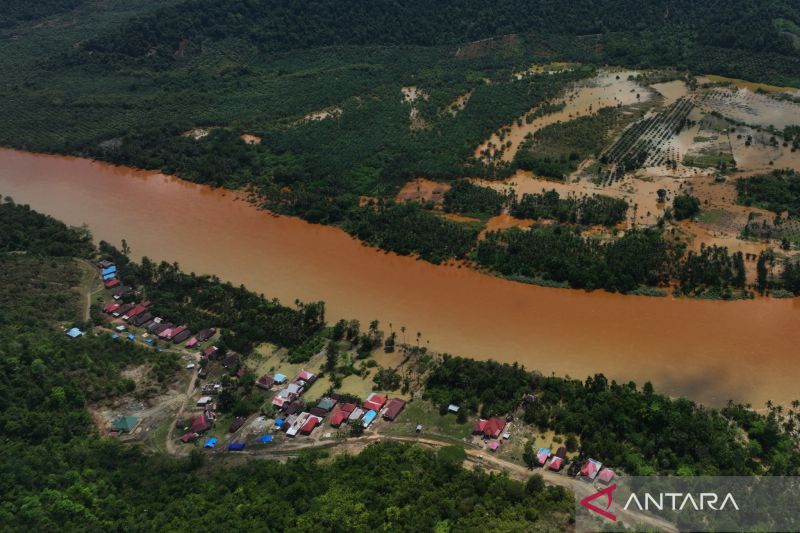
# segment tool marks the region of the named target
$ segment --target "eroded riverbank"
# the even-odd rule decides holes
[[[125,237],[134,255],[179,262],[186,271],[211,273],[290,303],[296,299],[326,301],[329,319],[357,318],[364,323],[377,317],[384,326],[405,327],[410,340],[420,331],[432,349],[473,357],[521,362],[525,367],[581,378],[598,371],[618,380],[652,381],[660,390],[720,405],[730,398],[760,405],[767,399],[785,403],[800,396],[800,367],[794,363],[800,347],[800,300],[719,302],[640,297],[545,288],[515,283],[457,267],[435,265],[369,248],[337,229],[258,211],[230,192],[215,190],[171,177],[74,158],[51,156],[1,149],[0,154],[0,193],[75,225],[86,223],[97,238],[116,243]]]

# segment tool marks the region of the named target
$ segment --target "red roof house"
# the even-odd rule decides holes
[[[259,378],[256,383],[256,386],[265,390],[270,390],[273,385],[274,385],[275,381],[273,377],[269,375],[264,375]]]
[[[609,484],[615,476],[615,474],[613,470],[606,468],[602,469],[597,476],[597,480],[605,484]]]
[[[217,354],[218,350],[219,349],[215,346],[210,346],[203,351],[203,355],[208,358],[211,358]]]
[[[194,433],[202,433],[210,429],[210,425],[208,420],[205,415],[199,415],[193,419],[190,431]]]
[[[363,408],[369,410],[379,411],[383,406],[386,402],[386,398],[383,397],[375,393],[371,393],[363,404]]]
[[[120,281],[116,278],[112,278],[104,282],[104,285],[105,289],[110,289],[120,285]]]
[[[560,457],[556,456],[551,459],[548,468],[553,471],[558,471],[562,468],[564,463],[564,459]]]
[[[103,308],[103,312],[110,314],[116,311],[121,305],[118,303],[108,303],[110,304],[106,304]]]
[[[300,431],[302,434],[309,435],[317,426],[321,421],[320,417],[313,416],[309,416],[305,423],[303,425]]]
[[[580,471],[580,476],[588,478],[592,480],[597,476],[599,471],[602,467],[601,463],[595,460],[591,459],[587,459],[583,464]]]
[[[311,381],[315,381],[316,375],[312,373],[305,370],[301,370],[298,374],[297,378],[295,379],[299,379],[307,382]]]
[[[145,312],[148,308],[150,302],[144,302],[137,305],[130,310],[126,312],[123,318],[127,317],[127,321],[134,317],[140,314]]]
[[[386,409],[382,417],[387,420],[392,421],[397,417],[404,408],[407,402],[399,398],[393,398],[388,401]]]
[[[190,431],[186,433],[180,438],[181,442],[185,443],[185,444],[193,441],[199,437],[200,436],[196,433]]]
[[[343,422],[347,420],[349,413],[342,410],[336,410],[332,415],[330,423],[332,427],[339,427]]]
[[[357,408],[357,405],[353,403],[345,403],[339,405],[339,410],[343,411],[349,415],[351,413]]]
[[[477,419],[473,427],[473,433],[477,434],[482,433],[483,433],[485,427],[488,421],[484,419]]]
[[[506,423],[504,419],[497,417],[492,417],[486,421],[482,431],[485,437],[490,438],[495,438],[499,437],[505,427]]]

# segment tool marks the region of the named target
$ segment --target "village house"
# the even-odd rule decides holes
[[[481,434],[486,438],[496,439],[501,435],[506,424],[505,420],[499,417],[493,417],[489,419],[481,419],[477,420],[473,427],[473,434]]]
[[[610,484],[610,482],[614,479],[615,475],[614,471],[608,468],[603,468],[597,476],[597,480],[602,483],[606,485]]]
[[[391,398],[387,403],[386,409],[383,414],[383,418],[389,421],[394,421],[398,415],[402,412],[406,404],[404,400],[397,398]]]
[[[204,414],[199,415],[193,419],[191,424],[190,431],[193,433],[201,434],[209,430],[211,426],[211,423],[204,412]]]
[[[236,417],[232,423],[231,424],[229,429],[229,433],[234,433],[240,429],[244,424],[247,418],[243,417]]]
[[[375,419],[378,414],[375,410],[368,410],[364,415],[362,421],[363,427],[368,428]]]
[[[256,381],[255,385],[260,388],[265,390],[269,390],[274,386],[275,381],[273,377],[268,375],[263,375]]]
[[[177,333],[173,332],[173,336],[172,341],[175,344],[179,344],[183,342],[191,336],[192,332],[184,327],[183,331]]]
[[[366,410],[370,410],[379,411],[383,407],[386,402],[386,398],[377,394],[373,392],[368,396],[366,401],[363,403],[362,407]]]
[[[536,460],[539,466],[544,466],[550,457],[551,453],[550,449],[544,448],[539,448],[536,454]]]
[[[558,456],[554,456],[551,460],[549,464],[548,468],[552,471],[558,472],[562,468],[564,463],[564,459],[563,458]]]
[[[120,416],[113,421],[111,425],[111,431],[118,433],[132,433],[138,425],[139,421],[137,417],[131,416]]]
[[[585,478],[589,480],[594,480],[597,476],[599,472],[602,468],[602,463],[593,459],[589,458],[582,465],[579,473],[580,477]]]
[[[213,328],[204,329],[197,333],[196,338],[198,342],[204,342],[210,339],[217,331]]]
[[[214,358],[217,354],[219,350],[216,346],[210,346],[203,351],[203,356],[209,359],[210,359]]]
[[[343,404],[339,404],[333,413],[331,419],[331,426],[338,428],[342,423],[346,422],[351,414],[357,407],[354,403],[345,403]]]

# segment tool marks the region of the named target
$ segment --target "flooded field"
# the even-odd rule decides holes
[[[527,135],[535,132],[548,125],[596,113],[602,108],[623,105],[628,105],[648,100],[652,94],[644,87],[628,79],[629,76],[635,76],[638,72],[632,71],[603,70],[595,77],[584,81],[567,91],[566,96],[552,103],[564,103],[565,107],[560,111],[539,117],[527,124],[525,116],[511,124],[503,126],[507,131],[502,138],[496,133],[476,148],[474,156],[480,160],[485,158],[484,153],[494,154],[496,147],[511,142],[510,146],[505,146],[501,159],[507,162],[511,161]],[[528,112],[535,112],[535,108]]]
[[[385,328],[391,322],[395,330],[405,326],[412,336],[421,331],[422,341],[433,349],[478,358],[495,358],[544,372],[583,378],[598,371],[616,380],[652,381],[660,390],[719,405],[731,398],[761,405],[768,399],[785,404],[799,396],[800,367],[796,364],[800,335],[800,301],[795,299],[722,302],[640,297],[545,288],[507,281],[455,266],[438,266],[366,247],[339,230],[258,211],[232,193],[188,183],[171,177],[78,159],[0,150],[0,193],[75,225],[87,224],[97,238],[117,243],[126,238],[134,255],[179,262],[186,271],[214,274],[290,304],[294,299],[327,301],[327,319],[356,318],[363,323],[378,318]]]
[[[786,126],[800,124],[800,105],[787,100],[781,100],[769,94],[758,93],[747,89],[738,89],[719,88],[703,92],[702,101],[703,105],[708,108],[736,121],[751,125],[767,127],[772,126],[781,130]]]

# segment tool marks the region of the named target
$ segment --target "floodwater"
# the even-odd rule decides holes
[[[357,318],[363,323],[378,318],[384,328],[405,326],[409,343],[415,340],[417,331],[432,349],[478,358],[490,358],[523,364],[528,368],[582,379],[598,371],[618,380],[652,381],[659,390],[720,405],[730,398],[761,405],[768,399],[784,403],[800,396],[800,365],[796,364],[800,345],[800,300],[760,300],[740,302],[717,302],[625,296],[604,293],[542,288],[507,281],[455,266],[438,266],[365,247],[339,230],[257,210],[231,193],[184,182],[176,178],[73,158],[40,155],[3,149],[0,153],[0,193],[75,225],[86,223],[97,238],[117,243],[126,238],[134,255],[179,262],[186,271],[210,273],[291,304],[295,299],[327,301],[328,319]]]
[[[512,146],[506,148],[501,156],[502,161],[510,162],[529,133],[533,133],[549,125],[559,122],[566,122],[578,117],[595,114],[601,109],[607,107],[623,106],[646,101],[651,97],[651,91],[628,78],[639,73],[634,71],[602,70],[593,78],[581,82],[568,90],[563,98],[557,99],[552,103],[564,103],[565,107],[562,110],[539,117],[528,124],[524,116],[520,117],[520,125],[517,121],[507,126],[510,130],[502,139],[495,133],[475,150],[474,156],[479,159],[490,144],[497,147],[510,141]]]

